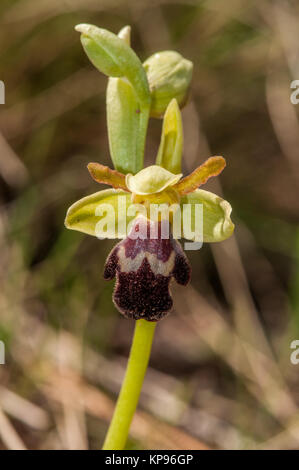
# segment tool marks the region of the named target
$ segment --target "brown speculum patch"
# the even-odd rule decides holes
[[[134,222],[128,237],[116,245],[107,258],[104,271],[104,279],[110,280],[116,277],[116,283],[113,296],[113,301],[120,312],[127,318],[140,319],[145,319],[149,321],[157,321],[165,317],[171,309],[173,304],[170,292],[169,285],[173,277],[180,285],[185,285],[190,281],[191,268],[188,260],[178,241],[173,238],[169,230],[165,225],[166,221],[153,222],[143,217],[138,217]],[[163,237],[169,231],[169,236]]]

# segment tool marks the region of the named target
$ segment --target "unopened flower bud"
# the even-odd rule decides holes
[[[173,98],[176,99],[180,107],[183,107],[187,100],[188,96],[188,92],[192,76],[193,68],[192,62],[184,58],[178,53],[174,51],[162,51],[153,55],[146,60],[143,65],[146,71],[152,97],[151,112],[151,117],[162,117],[165,112],[168,105]]]

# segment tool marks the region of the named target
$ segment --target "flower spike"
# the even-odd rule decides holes
[[[212,176],[218,175],[226,165],[224,158],[220,156],[210,158],[186,177],[182,178],[181,163],[183,148],[183,130],[180,109],[187,101],[192,73],[193,64],[174,51],[163,51],[150,57],[143,65],[130,45],[130,27],[126,26],[116,35],[104,29],[88,24],[81,24],[75,27],[81,34],[81,42],[86,53],[96,68],[109,77],[106,96],[109,148],[115,170],[98,163],[88,163],[88,170],[94,180],[113,187],[84,197],[72,205],[67,211],[65,222],[67,228],[95,236],[100,239],[122,239],[113,248],[106,261],[103,275],[105,280],[116,280],[113,295],[113,302],[121,314],[128,318],[137,320],[136,327],[126,374],[113,418],[104,443],[103,450],[124,450],[131,422],[138,400],[149,358],[155,324],[171,311],[173,303],[170,287],[173,280],[186,287],[191,278],[191,267],[179,241],[181,237],[194,242],[192,249],[197,249],[204,242],[216,242],[224,240],[231,236],[234,230],[229,203],[215,194],[198,188]],[[146,133],[149,116],[163,118],[162,134],[156,164],[143,168]]]

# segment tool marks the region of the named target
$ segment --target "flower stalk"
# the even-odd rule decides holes
[[[130,427],[138,402],[144,378],[148,365],[156,324],[156,322],[149,322],[145,320],[137,320],[135,326],[135,330],[129,358],[126,372],[110,426],[103,446],[103,450],[121,450],[125,447]]]

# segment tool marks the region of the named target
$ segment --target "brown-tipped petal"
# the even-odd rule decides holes
[[[88,163],[87,167],[93,179],[99,183],[103,183],[111,186],[116,189],[120,189],[128,191],[125,179],[125,175],[115,170],[111,170],[109,167],[102,165],[98,163]]]
[[[191,269],[188,261],[178,241],[172,238],[171,233],[169,238],[162,238],[162,226],[163,222],[151,222],[140,216],[135,221],[128,237],[116,245],[110,254],[105,265],[104,279],[112,279],[116,274],[116,283],[113,298],[115,304],[119,311],[127,318],[140,319],[145,319],[149,321],[157,321],[165,317],[172,307],[173,302],[170,294],[169,285],[172,276],[179,284],[186,285],[190,279]],[[158,224],[158,238],[150,238],[150,228],[152,224]],[[148,237],[132,239],[130,234],[135,232],[146,233]]]
[[[185,177],[175,185],[173,187],[180,195],[184,195],[192,192],[207,181],[210,177],[219,175],[226,165],[225,159],[220,156],[214,156],[216,157],[211,157],[207,160],[200,166],[194,170],[191,174]]]

